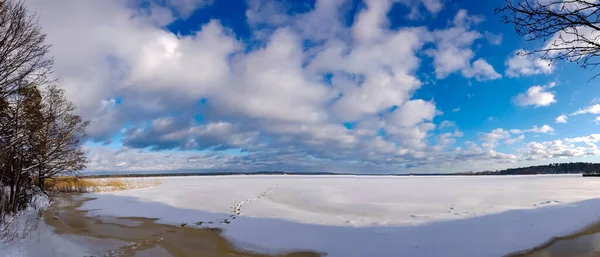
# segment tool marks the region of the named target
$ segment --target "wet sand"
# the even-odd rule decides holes
[[[90,238],[96,241],[105,239],[116,240],[123,242],[123,246],[113,249],[107,249],[105,256],[174,256],[178,257],[191,256],[216,257],[234,256],[261,257],[275,256],[280,257],[317,257],[326,255],[314,252],[296,252],[274,255],[268,255],[252,252],[236,247],[221,235],[222,230],[215,228],[196,228],[176,226],[156,223],[156,219],[137,217],[105,217],[101,216],[93,217],[87,216],[87,211],[77,210],[85,201],[93,200],[93,198],[74,197],[70,195],[56,197],[55,203],[47,210],[43,214],[46,223],[54,229],[56,234],[71,235]]]
[[[506,257],[596,257],[600,256],[600,221],[580,231],[567,236],[554,238],[547,242],[539,246],[529,250],[507,255]]]

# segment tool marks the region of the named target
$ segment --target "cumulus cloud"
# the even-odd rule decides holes
[[[532,133],[550,133],[554,132],[554,128],[550,127],[552,126],[546,125],[545,124],[540,127],[539,127],[536,125],[535,125],[530,129],[521,130],[519,129],[512,129],[509,131],[513,134]]]
[[[435,14],[439,12],[443,9],[443,1],[439,0],[421,0],[422,2],[422,3],[425,7],[430,13]]]
[[[411,100],[405,103],[404,105],[397,109],[388,116],[388,122],[395,125],[403,127],[413,127],[418,124],[427,121],[431,121],[435,115],[440,112],[436,110],[434,103],[419,99],[417,100]]]
[[[580,109],[570,114],[571,116],[585,114],[600,114],[600,104],[594,104],[596,105],[592,105],[585,108]]]
[[[531,129],[526,132],[543,133],[550,133],[554,132],[554,129],[551,127],[547,125],[542,125],[544,126],[537,128],[539,127],[535,126]]]
[[[530,87],[526,92],[519,94],[513,98],[514,103],[519,106],[533,106],[537,107],[544,106],[548,106],[556,102],[554,92],[546,91],[555,86],[555,82],[552,82],[547,85],[539,86],[540,85]]]
[[[434,58],[433,66],[435,70],[436,78],[442,79],[455,72],[460,71],[462,75],[468,78],[474,78],[479,81],[490,80],[497,79],[501,77],[488,62],[481,58],[471,63],[475,55],[471,47],[474,41],[482,37],[480,33],[470,28],[474,25],[480,22],[484,19],[479,16],[470,16],[465,9],[458,11],[453,21],[453,26],[445,30],[437,30],[433,32],[432,38],[436,45],[436,48],[428,53]]]
[[[496,72],[492,66],[483,59],[479,59],[474,61],[471,67],[463,69],[462,72],[463,76],[470,78],[474,78],[478,81],[492,80],[497,79],[502,77],[500,74]]]
[[[565,115],[561,115],[555,118],[555,123],[567,123],[567,121],[568,117]]]
[[[530,142],[525,147],[518,150],[517,151],[522,154],[522,158],[526,160],[539,160],[570,157],[593,156],[600,155],[600,152],[596,144],[600,139],[600,135],[596,134],[592,134],[586,137],[568,138],[543,142]]]
[[[513,144],[522,141],[525,137],[524,133],[540,133],[544,134],[553,133],[555,129],[547,125],[543,125],[539,127],[535,125],[530,129],[509,129],[507,130],[500,128],[495,129],[488,133],[482,132],[477,133],[478,139],[483,142],[481,146],[485,148],[492,149],[498,146],[500,141],[504,140],[504,143],[509,144]],[[512,136],[517,135],[519,136]]]
[[[553,70],[553,66],[551,62],[541,59],[535,57],[531,55],[524,55],[524,50],[520,49],[515,51],[505,62],[507,69],[505,73],[508,77],[515,77],[535,75],[542,74],[551,74]]]
[[[482,145],[485,149],[486,148],[492,149],[497,147],[500,140],[509,138],[510,136],[510,132],[501,128],[497,128],[488,133],[485,133],[481,132],[477,134],[480,141],[483,141]]]
[[[437,79],[442,79],[453,73],[480,81],[496,79],[501,77],[485,59],[476,57],[472,48],[475,41],[483,37],[474,27],[484,19],[460,9],[448,27],[432,30],[423,26],[391,28],[387,15],[395,1],[368,1],[358,11],[351,26],[346,25],[345,1],[318,0],[312,10],[290,14],[285,3],[273,1],[249,1],[246,16],[252,40],[247,40],[214,18],[188,32],[171,32],[167,25],[190,16],[196,9],[208,7],[213,1],[187,0],[156,2],[147,8],[131,6],[125,1],[48,1],[36,0],[25,3],[33,10],[37,10],[55,58],[55,72],[69,99],[76,103],[80,114],[91,121],[89,133],[93,141],[107,142],[117,134],[122,138],[123,150],[89,147],[90,169],[101,170],[188,169],[264,168],[273,166],[292,169],[361,166],[375,169],[389,163],[399,167],[415,167],[461,160],[513,160],[515,156],[467,146],[453,152],[447,152],[463,134],[454,126],[456,131],[439,134],[433,119],[443,114],[432,100],[419,99],[414,93],[424,84],[417,75],[424,58],[431,58]],[[426,10],[432,17],[443,9],[443,0],[401,0],[411,10]],[[203,150],[214,154],[195,155],[189,150]],[[440,124],[440,128],[448,128],[455,124],[448,122]],[[356,125],[352,129],[342,126],[348,122]],[[232,155],[226,151],[240,151],[244,154]],[[181,149],[171,154],[160,150]],[[78,20],[65,25],[64,20]]]

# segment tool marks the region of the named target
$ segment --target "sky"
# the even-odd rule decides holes
[[[517,55],[518,51],[539,49],[549,42],[525,41],[493,11],[505,1],[397,0],[324,0],[308,1],[224,0],[64,0],[60,1],[30,0],[25,3],[38,17],[54,57],[54,74],[81,116],[90,121],[89,138],[83,146],[89,160],[87,172],[210,171],[266,171],[270,170],[367,173],[463,172],[571,161],[599,161],[600,88],[594,72],[570,63],[560,62],[552,64],[534,57]]]

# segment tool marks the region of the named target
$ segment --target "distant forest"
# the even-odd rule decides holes
[[[251,171],[241,172],[237,171],[231,172],[176,172],[144,173],[123,173],[89,174],[83,175],[83,177],[94,178],[119,177],[152,177],[175,176],[216,176],[239,175],[347,175],[370,176],[437,176],[468,175],[472,176],[483,175],[523,175],[546,174],[569,174],[592,173],[598,173],[600,170],[600,163],[591,163],[577,162],[575,163],[556,163],[552,164],[535,166],[514,168],[502,170],[474,172],[446,173],[420,173],[398,174],[346,173],[314,172],[273,171]]]
[[[462,175],[520,175],[543,174],[561,174],[594,173],[598,173],[600,170],[600,163],[594,163],[576,162],[574,163],[556,163],[552,164],[535,166],[514,168],[502,170],[493,171],[471,172],[463,173],[459,173]]]

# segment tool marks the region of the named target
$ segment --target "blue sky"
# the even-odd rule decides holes
[[[493,169],[553,162],[598,161],[600,135],[596,118],[600,113],[600,92],[594,71],[583,70],[575,64],[560,62],[552,65],[533,56],[517,56],[515,51],[539,49],[549,42],[527,42],[514,33],[512,26],[502,23],[493,10],[505,1],[381,0],[360,1],[338,0],[308,1],[221,0],[123,1],[54,1],[28,1],[29,8],[36,10],[50,43],[55,60],[55,74],[82,116],[90,120],[89,141],[84,145],[89,157],[88,171],[279,170],[376,173],[447,172]]]

